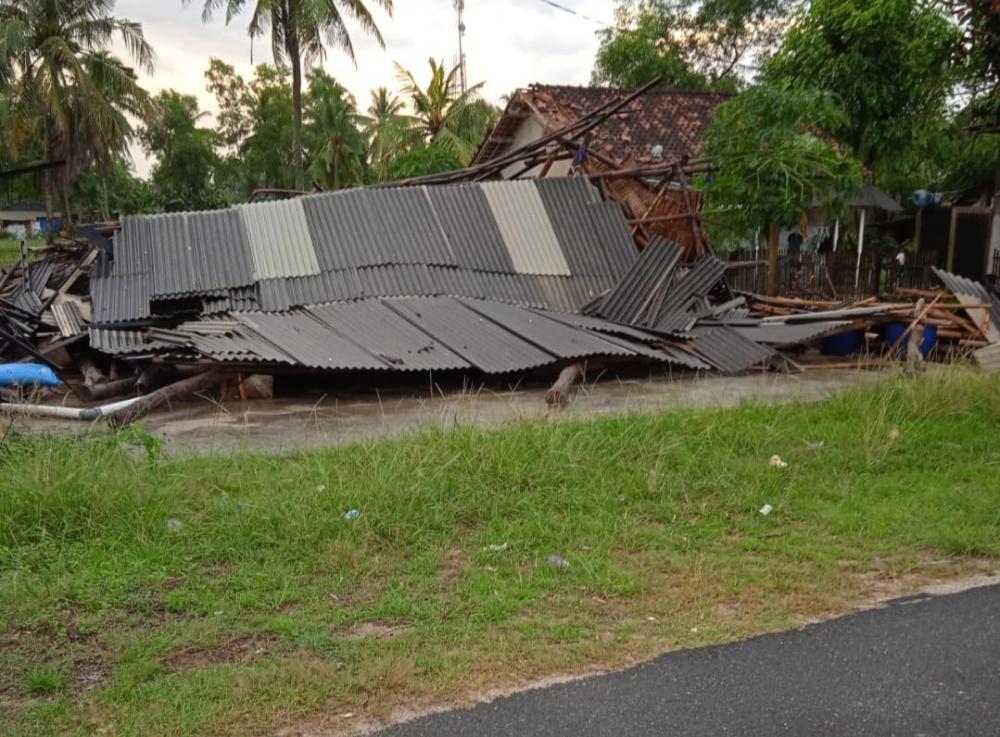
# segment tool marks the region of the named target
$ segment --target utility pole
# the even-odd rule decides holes
[[[466,28],[463,20],[464,10],[464,0],[453,0],[453,5],[457,15],[458,48],[459,83],[463,96],[467,90],[466,61],[463,46],[463,39]]]

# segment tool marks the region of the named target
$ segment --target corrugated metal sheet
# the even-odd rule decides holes
[[[188,231],[188,213],[171,214],[151,215],[145,223],[152,260],[152,298],[186,294],[193,294],[202,288],[199,270],[196,264]]]
[[[117,275],[132,274],[149,274],[152,269],[152,257],[149,236],[149,216],[125,216],[121,222],[121,230],[114,236],[113,243],[114,264],[112,273]]]
[[[413,187],[398,188],[373,188],[364,191],[375,214],[375,222],[379,230],[380,240],[385,243],[390,257],[389,263],[402,264],[456,265],[456,261],[444,232],[432,208],[425,189]]]
[[[357,276],[361,286],[362,296],[371,297],[394,296],[427,296],[439,294],[441,290],[432,277],[429,267],[423,264],[395,264],[362,268],[357,270]]]
[[[591,203],[588,208],[588,216],[596,237],[605,255],[610,269],[609,276],[617,279],[623,276],[638,258],[639,252],[631,235],[621,206],[613,201]]]
[[[504,182],[486,182],[481,185],[507,249],[516,272],[530,274],[567,275],[571,273],[534,182],[530,180]]]
[[[627,356],[636,353],[592,333],[569,326],[538,313],[517,306],[488,301],[463,299],[459,300],[470,309],[533,344],[540,349],[564,359],[604,355]]]
[[[675,277],[674,282],[669,288],[658,312],[655,325],[659,330],[675,330],[686,323],[685,313],[688,312],[694,298],[708,294],[723,277],[727,266],[721,261],[711,256],[703,259],[696,263],[683,274]]]
[[[30,290],[41,298],[56,265],[50,261],[37,261],[39,262],[29,263],[27,274],[27,279]]]
[[[675,268],[684,252],[682,247],[661,237],[655,237],[647,246],[623,278],[611,289],[598,309],[598,313],[613,321],[639,325],[650,325],[662,306]]]
[[[756,326],[738,325],[729,325],[730,329],[749,340],[778,347],[795,345],[813,340],[833,334],[852,324],[848,321],[828,321],[824,322],[800,323],[762,323]]]
[[[267,279],[257,281],[257,302],[262,310],[266,312],[282,312],[290,308],[293,304],[294,300],[291,294],[290,279]]]
[[[502,373],[525,370],[548,364],[554,361],[553,355],[538,348],[466,307],[455,299],[444,297],[416,299],[385,300],[385,304],[391,307],[415,326],[434,337],[474,366],[487,373]]]
[[[150,305],[151,277],[147,274],[130,274],[117,276],[106,275],[92,277],[91,282],[91,294],[93,309],[93,322],[98,323],[112,323],[150,318]]]
[[[623,338],[618,335],[606,335],[606,339],[620,345],[648,358],[672,365],[693,370],[710,370],[712,366],[686,350],[667,344],[661,344],[654,348],[641,343]]]
[[[384,264],[392,262],[392,252],[383,241],[377,223],[378,215],[372,208],[364,189],[355,189],[341,192],[300,197],[314,242],[318,261],[324,271],[333,271],[359,266]]]
[[[1000,344],[994,344],[976,351],[974,355],[977,363],[983,370],[991,372],[1000,372]]]
[[[232,289],[251,286],[254,282],[254,268],[248,240],[241,217],[233,210],[225,210],[217,212],[191,213],[188,218],[188,229],[199,290],[211,290]]]
[[[403,371],[414,370],[444,370],[469,368],[470,364],[429,335],[417,329],[395,311],[387,307],[380,300],[365,300],[358,302],[337,304],[309,309],[308,313],[327,326],[381,359],[394,369]]]
[[[466,269],[511,273],[515,270],[511,258],[483,191],[477,184],[464,184],[455,186],[426,188],[427,195],[451,247],[457,265]]]
[[[724,373],[740,373],[755,365],[767,363],[776,355],[773,350],[747,339],[731,328],[725,327],[706,328],[689,343],[690,348],[712,365]]]
[[[53,303],[50,308],[55,321],[59,328],[60,332],[63,337],[72,337],[85,331],[87,326],[80,311],[79,305],[75,301],[69,300]]]
[[[662,340],[659,336],[628,326],[610,322],[596,317],[574,314],[544,313],[550,318],[575,327],[598,332],[622,336],[630,339],[647,343],[654,343]]]
[[[89,330],[89,339],[91,347],[102,352],[114,355],[126,355],[146,353],[169,347],[167,343],[149,340],[142,329],[133,330],[115,329],[114,330],[98,328],[91,326]]]
[[[336,271],[324,271],[317,275],[295,278],[286,280],[286,290],[290,304],[305,306],[360,298],[365,293],[355,268]]]
[[[590,219],[589,206],[598,199],[598,193],[586,177],[562,177],[534,181],[571,273],[575,275],[606,275],[618,272],[610,262],[610,254],[606,253]]]
[[[306,367],[320,369],[385,369],[387,365],[349,340],[332,331],[302,311],[282,314],[244,313],[239,316],[240,322],[266,341],[284,352],[298,364]]]
[[[977,325],[981,325],[989,319],[985,332],[988,340],[993,343],[1000,342],[1000,299],[990,291],[982,284],[934,267],[933,271],[949,291],[965,304],[991,304],[990,311],[975,308],[965,310]]]
[[[248,238],[254,266],[254,274],[257,279],[280,278],[318,274],[320,269],[301,198],[243,205],[237,207]]]

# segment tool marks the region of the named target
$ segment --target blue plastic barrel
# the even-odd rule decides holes
[[[821,352],[826,355],[837,356],[841,356],[853,354],[861,351],[865,345],[864,334],[864,330],[856,330],[829,336],[822,339],[820,345]]]
[[[48,386],[52,387],[60,385],[60,380],[48,366],[37,364],[13,363],[15,364],[0,364],[0,387],[21,386]]]
[[[885,341],[889,347],[895,344],[906,331],[909,326],[909,323],[896,322],[883,325],[882,332]],[[924,325],[924,338],[919,350],[926,359],[936,344],[938,327],[934,325]],[[897,351],[899,357],[905,357],[909,340],[899,347]]]

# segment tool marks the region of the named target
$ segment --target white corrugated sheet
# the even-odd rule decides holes
[[[533,180],[520,181],[488,182],[480,185],[485,195],[510,256],[516,273],[567,276],[571,273],[541,198]]]
[[[282,278],[320,274],[320,269],[301,199],[287,200],[238,206],[239,212],[249,238],[256,279]]]

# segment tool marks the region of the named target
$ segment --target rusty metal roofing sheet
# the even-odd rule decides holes
[[[431,336],[417,329],[397,312],[389,308],[379,300],[364,300],[359,302],[343,303],[312,308],[308,311],[314,318],[381,359],[394,369],[403,371],[412,370],[441,370],[470,368],[470,364]]]
[[[517,306],[490,301],[461,299],[462,304],[531,343],[537,347],[560,358],[567,359],[588,356],[611,355],[622,356],[635,355],[634,351],[625,349],[620,345],[606,340],[597,334],[569,326],[564,323],[551,319],[543,314]]]
[[[568,276],[571,272],[533,179],[501,182],[480,183],[517,273]]]
[[[395,310],[415,326],[429,334],[470,363],[486,373],[503,373],[529,369],[552,363],[555,358],[552,354],[542,350],[463,305],[458,300],[448,297],[383,300],[385,304]]]
[[[463,184],[454,186],[432,187],[426,189],[427,195],[450,245],[458,266],[468,269],[509,273],[514,273],[514,266],[483,190],[477,184]]]
[[[301,199],[292,199],[242,205],[237,207],[248,238],[254,266],[254,274],[257,279],[280,278],[318,274],[320,269]]]
[[[652,239],[626,274],[608,293],[597,312],[610,320],[632,324],[650,324],[651,317],[658,314],[675,268],[684,251],[680,246],[661,237]]]
[[[597,200],[597,192],[586,177],[561,177],[534,181],[571,273],[575,275],[605,275],[618,273],[618,269],[608,262],[612,255],[607,253],[591,222],[588,206]]]
[[[699,332],[689,345],[701,357],[724,373],[734,374],[742,372],[753,366],[769,362],[776,354],[772,349],[754,342],[728,327],[712,327]]]
[[[302,311],[281,314],[245,313],[239,315],[239,320],[264,340],[287,354],[298,364],[306,367],[320,369],[385,369],[388,365],[351,341],[334,332]]]

